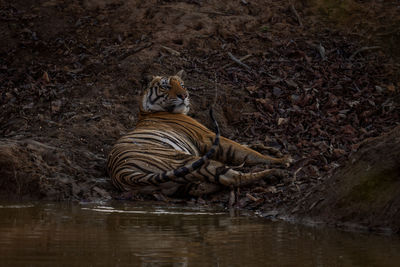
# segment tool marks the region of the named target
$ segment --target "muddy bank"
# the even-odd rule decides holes
[[[346,164],[330,177],[326,178],[323,184],[314,190],[309,197],[303,198],[293,212],[306,220],[310,219],[342,227],[387,232],[399,232],[400,210],[400,127],[396,127],[393,131],[376,138],[368,139],[359,144],[358,151],[353,153]]]
[[[323,224],[328,224],[348,230],[374,231],[384,233],[399,233],[400,208],[400,154],[399,150],[400,144],[400,126],[380,137],[369,138],[358,144],[345,163],[333,173],[324,178],[324,182],[320,185],[314,187],[302,198],[297,200],[296,205],[286,206],[272,212],[268,209],[260,208],[262,215],[276,217],[286,220],[314,225]]]
[[[104,169],[105,159],[94,154],[86,150],[73,149],[66,151],[57,147],[53,146],[30,139],[17,140],[5,139],[0,139],[0,171],[1,177],[0,181],[1,195],[0,199],[5,200],[15,200],[46,199],[59,201],[60,200],[80,200],[93,201],[110,199],[110,193],[113,189],[107,180],[100,176],[104,175]],[[76,164],[76,161],[87,163],[83,167]],[[79,155],[79,160],[73,161],[75,155]]]
[[[84,201],[122,197],[110,184],[104,168],[106,157],[114,141],[134,126],[137,118],[137,99],[151,75],[172,74],[181,69],[187,71],[185,80],[191,95],[192,109],[190,115],[209,126],[207,108],[213,100],[217,89],[217,116],[224,136],[245,144],[261,144],[274,147],[296,159],[288,178],[278,181],[266,181],[237,191],[237,207],[269,211],[279,209],[292,210],[314,193],[315,188],[325,186],[325,178],[341,166],[365,139],[379,136],[395,128],[400,122],[398,96],[400,84],[399,66],[388,49],[359,50],[366,46],[377,45],[364,37],[361,28],[353,26],[363,19],[359,17],[347,22],[347,27],[335,28],[323,19],[310,0],[291,6],[285,1],[212,1],[64,1],[60,0],[40,1],[0,1],[0,79],[1,83],[0,138],[1,197]],[[217,195],[189,201],[228,205],[229,190]],[[234,62],[228,53],[243,59],[244,66]],[[376,1],[377,11],[385,10],[384,4]]]

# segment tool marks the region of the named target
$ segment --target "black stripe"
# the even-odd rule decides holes
[[[220,138],[219,135],[216,135],[213,145],[217,146],[217,144],[218,146],[220,142]]]
[[[150,103],[153,104],[151,101],[151,98],[153,94],[153,88],[149,89],[150,93],[148,97]]]
[[[203,158],[202,158],[198,160],[193,163],[192,163],[191,167],[192,165],[193,170],[195,170],[202,166],[204,163],[205,162]]]
[[[136,183],[140,185],[148,185],[152,183],[149,182],[149,178],[147,177],[141,177],[135,180],[137,181]]]
[[[211,182],[212,182],[210,179],[210,177],[212,177],[215,175],[210,171],[209,171],[208,167],[210,164],[210,162],[206,162],[206,166],[205,164],[204,168],[202,168],[207,174],[206,176],[205,174],[206,180],[206,181]]]
[[[218,123],[215,118],[214,115],[213,110],[214,109],[210,108],[209,113],[211,118],[213,122],[215,127],[214,126],[215,130],[215,133],[218,137],[219,133],[219,128]]]
[[[161,178],[161,174],[157,174],[154,178],[155,181],[159,184],[163,182],[164,178],[165,177]]]
[[[161,171],[165,171],[171,168],[171,167],[167,162],[163,161],[157,161],[153,160],[156,158],[142,158],[137,160],[141,161],[146,163],[144,164],[147,164],[155,168],[156,169],[161,169]]]
[[[150,183],[155,186],[158,186],[159,185],[159,181],[158,183],[155,178],[157,177],[151,177],[146,179],[150,182],[148,183]],[[155,175],[158,176],[159,176],[159,174]]]
[[[153,100],[150,99],[150,103],[153,104],[159,100],[161,98],[165,96],[162,94],[161,95],[157,95],[155,99]]]
[[[166,174],[165,172],[161,174],[162,182],[166,182],[171,180]]]
[[[204,132],[206,128],[200,124],[195,124],[187,121],[174,118],[174,120],[170,120],[172,119],[170,118],[159,117],[153,116],[153,118],[144,119],[143,122],[145,121],[152,122],[157,122],[160,120],[164,121],[166,123],[172,124],[180,126],[185,129],[189,129],[189,128],[187,125],[193,126],[191,127],[196,128]],[[155,118],[156,118],[156,120],[152,119]],[[200,125],[202,126],[199,126]]]
[[[224,158],[224,147],[220,145],[218,148],[218,158],[223,160]]]
[[[205,155],[207,159],[209,158],[214,154],[215,150],[214,148],[211,148]]]
[[[136,180],[135,178],[132,182],[132,177],[131,173],[123,173],[119,175],[119,179],[122,184],[136,184]]]
[[[177,177],[182,177],[189,173],[189,169],[186,167],[182,167],[178,169],[175,169],[174,171],[174,175]]]
[[[230,145],[229,144],[228,149],[226,152],[225,159],[227,162],[231,162],[232,156],[232,145]]]
[[[202,177],[204,178],[201,180],[206,181],[210,182],[209,176],[203,173],[202,174],[202,170],[205,170],[206,172],[208,171],[204,168],[200,169],[197,173]]]
[[[155,157],[151,157],[151,155],[139,155],[135,154],[137,155],[126,155],[125,157],[121,157],[117,163],[115,164],[121,165],[118,167],[123,168],[127,166],[136,168],[146,173],[152,173],[148,169],[144,169],[139,166],[140,163],[140,165],[147,164],[155,168],[156,169],[161,169],[161,171],[164,171],[169,169],[172,167],[164,161],[163,160],[155,161]],[[126,161],[127,162],[123,162],[121,161]]]
[[[168,145],[168,147],[175,149],[173,145],[167,143],[153,137],[153,136],[157,136],[157,137],[169,140],[169,141],[177,146],[182,150],[192,150],[189,144],[180,140],[179,141],[179,136],[173,136],[160,134],[152,133],[137,133],[135,137],[137,139],[135,140],[137,145],[144,145],[146,141],[151,145],[151,144],[156,143],[164,146]],[[129,144],[133,143],[127,142],[125,143]],[[120,145],[123,142],[119,142]]]
[[[214,179],[216,183],[220,184],[220,175],[222,175],[226,173],[226,172],[230,169],[224,166],[222,167],[220,167],[216,169],[216,172],[214,176]]]
[[[137,169],[143,173],[145,174],[149,174],[150,172],[150,171],[139,166],[133,163],[126,163],[122,166],[117,166],[117,170],[116,171],[117,173],[124,170],[124,169],[128,167],[132,167]]]

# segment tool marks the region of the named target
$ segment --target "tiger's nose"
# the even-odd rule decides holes
[[[186,98],[187,98],[187,94],[183,93],[181,94],[177,94],[177,97],[183,100]]]

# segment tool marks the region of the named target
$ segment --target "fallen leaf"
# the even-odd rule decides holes
[[[343,134],[350,135],[354,135],[356,131],[351,125],[347,124],[347,125],[341,127],[341,131]]]
[[[288,120],[287,118],[279,118],[277,123],[278,125],[279,126],[283,124],[285,124],[289,121]]]
[[[253,93],[253,92],[257,91],[257,87],[255,86],[247,86],[246,89],[249,93]]]
[[[285,80],[286,84],[290,87],[297,88],[298,87],[297,83],[296,83],[292,80]]]
[[[388,91],[392,92],[393,94],[396,90],[396,89],[394,85],[388,85],[387,87]]]
[[[46,83],[50,83],[50,79],[48,73],[46,72],[44,72],[42,76],[43,81]]]

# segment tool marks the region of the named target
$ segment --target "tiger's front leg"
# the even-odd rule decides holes
[[[287,155],[279,158],[276,158],[268,155],[264,155],[248,147],[242,145],[227,138],[221,137],[219,146],[218,151],[215,157],[216,160],[223,162],[230,165],[239,165],[243,164],[251,166],[252,165],[262,164],[269,165],[282,165],[288,168],[293,161],[291,157]]]

